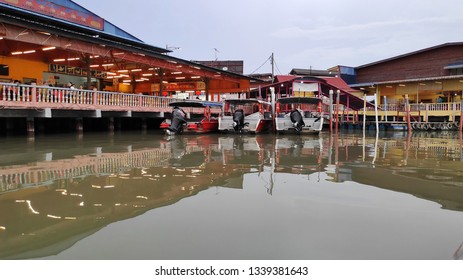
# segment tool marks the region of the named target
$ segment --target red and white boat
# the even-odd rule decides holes
[[[223,103],[218,102],[196,101],[186,101],[181,101],[171,102],[169,105],[173,107],[172,115],[171,119],[166,119],[161,123],[160,128],[165,130],[165,133],[169,135],[173,135],[185,133],[201,133],[218,132],[218,120],[217,116]]]
[[[323,128],[323,122],[324,120],[322,110],[322,99],[315,97],[288,97],[284,98],[279,98],[276,102],[276,110],[275,125],[277,133],[294,133],[298,134],[305,133],[319,133]]]
[[[271,107],[271,103],[255,99],[228,99],[223,102],[222,112],[219,118],[219,131],[223,132],[250,133],[261,133],[270,130],[272,126]]]

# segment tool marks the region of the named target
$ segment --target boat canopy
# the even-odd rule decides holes
[[[321,99],[316,97],[287,97],[285,98],[279,98],[277,101],[277,103],[284,104],[317,104],[319,103]]]
[[[264,101],[256,99],[226,99],[225,102],[232,104],[242,104],[240,105],[247,104],[255,104],[260,103],[270,105],[272,104],[269,102]]]
[[[222,103],[221,102],[203,101],[190,101],[184,100],[186,101],[176,101],[169,103],[169,106],[175,107],[173,106],[184,107],[193,107],[197,108],[212,107],[221,107],[222,105]]]

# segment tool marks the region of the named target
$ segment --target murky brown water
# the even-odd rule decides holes
[[[24,138],[3,138],[0,154],[0,259],[7,259],[324,259],[463,259],[463,164],[462,143],[459,135],[450,133],[414,134],[409,137],[403,133],[375,135],[349,132],[330,138],[328,133],[317,136],[237,136],[233,135],[181,136],[172,139],[156,134],[127,133],[123,135],[87,134],[81,136],[41,136],[30,142]]]

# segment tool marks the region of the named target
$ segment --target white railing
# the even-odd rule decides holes
[[[0,83],[0,101],[11,101],[15,103],[22,103],[24,106],[50,103],[88,105],[91,107],[113,106],[124,108],[135,108],[143,109],[168,108],[170,102],[178,100],[171,98],[123,93],[64,88],[44,86],[39,86],[8,83]]]
[[[410,111],[461,111],[461,102],[449,102],[447,103],[434,103],[412,104],[409,105]],[[406,112],[405,104],[380,104],[378,107],[378,111],[387,111]],[[374,108],[368,108],[367,111],[374,111]]]

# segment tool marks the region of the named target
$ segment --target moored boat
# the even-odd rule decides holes
[[[218,102],[196,101],[181,101],[171,102],[169,105],[173,107],[172,115],[171,119],[167,119],[161,123],[160,128],[165,130],[165,134],[172,135],[186,133],[206,133],[218,131],[218,118],[213,115],[212,108],[221,108],[222,104]]]
[[[270,130],[272,125],[271,108],[271,104],[262,100],[252,99],[229,99],[224,101],[224,104],[222,108],[222,112],[219,118],[219,131],[224,132],[249,133],[261,133]]]
[[[277,132],[280,133],[290,132],[298,134],[303,133],[319,133],[323,127],[322,102],[321,98],[313,97],[287,97],[285,98],[281,98],[276,101],[276,106],[275,127]]]

